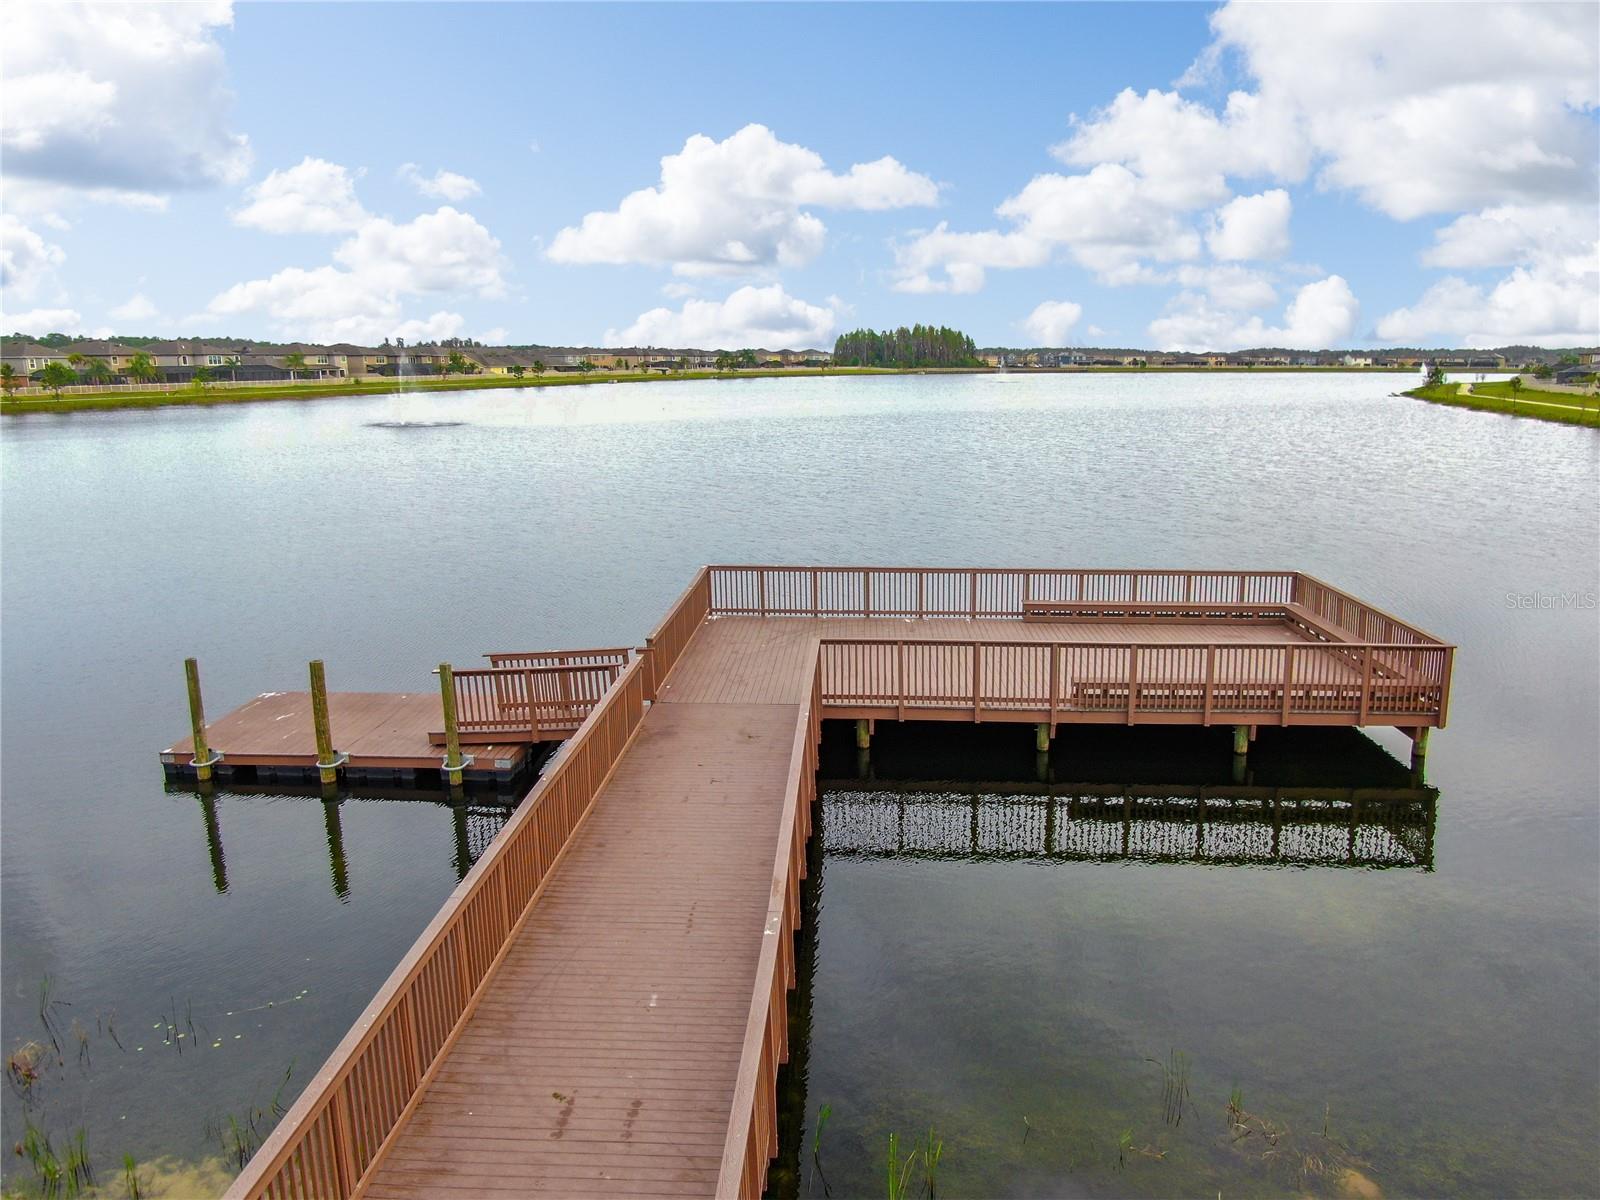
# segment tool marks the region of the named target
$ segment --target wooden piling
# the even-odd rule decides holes
[[[1250,739],[1250,726],[1239,724],[1233,727],[1233,754],[1238,755],[1247,755]]]
[[[309,665],[310,687],[319,779],[324,786],[336,785],[338,777],[338,764],[335,760],[328,707],[324,664],[322,660],[312,660]]]
[[[858,749],[869,749],[871,744],[871,723],[865,719],[856,720],[856,744]]]
[[[1037,723],[1036,728],[1036,751],[1040,753],[1047,753],[1050,747],[1051,732],[1049,723]]]
[[[460,787],[463,783],[463,762],[461,752],[452,666],[448,663],[441,663],[438,669],[446,740],[446,753],[444,765],[448,783],[453,787]]]
[[[212,756],[206,740],[205,721],[198,671],[197,658],[185,658],[185,670],[193,739],[193,756],[197,780],[208,783],[212,778]]]

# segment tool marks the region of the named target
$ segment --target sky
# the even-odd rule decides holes
[[[1600,344],[1600,8],[1593,4],[697,4],[348,3],[39,4],[12,3],[0,49],[0,324],[6,331],[350,341],[471,337],[487,343],[825,348],[847,328],[952,324],[984,345],[1131,346],[1173,350]]]

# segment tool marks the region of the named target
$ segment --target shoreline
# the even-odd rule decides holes
[[[1424,386],[1403,391],[1399,395],[1433,404],[1590,428],[1600,428],[1600,407],[1585,408],[1571,401],[1581,398],[1564,393],[1545,392],[1526,387],[1517,399],[1513,399],[1460,390],[1471,385],[1448,383],[1441,388]]]
[[[205,407],[287,400],[294,401],[374,395],[583,386],[602,384],[721,380],[917,375],[1004,374],[1068,376],[1098,374],[1296,374],[1367,373],[1382,375],[1411,373],[1409,368],[1282,367],[1099,367],[1070,368],[982,366],[910,368],[855,367],[752,369],[734,372],[690,371],[663,373],[613,372],[517,378],[508,376],[460,376],[447,379],[411,377],[403,388],[395,381],[346,380],[339,382],[310,382],[219,389],[106,393],[98,394],[0,399],[0,415],[17,415],[173,407]]]

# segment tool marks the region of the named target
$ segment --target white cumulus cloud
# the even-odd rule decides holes
[[[1216,211],[1206,237],[1207,246],[1214,258],[1221,260],[1257,260],[1281,257],[1290,249],[1289,226],[1292,204],[1288,191],[1273,189],[1257,195],[1236,197]]]
[[[0,133],[7,175],[87,192],[156,194],[237,182],[249,167],[248,139],[228,128],[232,101],[221,37],[232,24],[229,4],[19,3],[8,8],[5,37],[0,40],[0,72],[6,79],[6,106]]]
[[[273,171],[264,179],[247,190],[248,203],[232,215],[235,223],[273,233],[338,233],[356,229],[369,218],[356,196],[355,183],[359,173],[338,164],[308,156],[295,166]]]
[[[0,325],[8,331],[19,331],[36,337],[55,332],[72,334],[81,330],[82,316],[77,310],[69,308],[39,308],[15,312],[0,310]]]
[[[1282,325],[1268,325],[1259,315],[1243,318],[1236,310],[1215,306],[1199,295],[1184,292],[1175,299],[1168,314],[1149,323],[1149,334],[1159,349],[1183,351],[1221,351],[1260,347],[1277,347],[1295,349],[1325,349],[1347,344],[1359,318],[1360,307],[1346,280],[1335,274],[1301,288],[1286,309]]]
[[[135,292],[128,300],[110,309],[110,315],[118,320],[132,321],[149,319],[158,316],[158,310],[155,304],[141,292]]]
[[[605,344],[613,346],[636,345],[731,349],[763,347],[768,349],[815,347],[831,335],[837,319],[835,309],[812,304],[788,294],[779,284],[762,287],[743,285],[721,301],[688,298],[679,310],[660,307],[644,312],[626,329],[606,331]]]
[[[47,292],[60,290],[55,271],[64,263],[66,256],[62,247],[48,240],[13,214],[0,212],[0,287],[9,299],[30,303]]]
[[[736,274],[807,263],[822,250],[827,228],[809,207],[874,210],[934,204],[938,197],[937,184],[888,157],[854,166],[841,175],[829,171],[820,155],[800,145],[782,142],[767,127],[752,123],[720,142],[699,134],[690,137],[680,152],[662,158],[660,183],[626,195],[615,210],[589,212],[578,225],[564,228],[554,237],[547,255],[562,263],[644,264],[670,267],[681,276]]]
[[[408,162],[400,166],[398,176],[425,197],[453,202],[459,202],[480,194],[482,189],[477,181],[467,176],[441,168],[435,171],[432,176],[425,175],[417,164]]]
[[[396,335],[409,338],[455,336],[464,325],[461,315],[442,310],[423,320],[404,319],[404,302],[411,297],[443,294],[497,299],[506,292],[500,243],[474,217],[446,206],[405,223],[371,217],[333,251],[333,263],[313,268],[288,267],[267,278],[238,283],[212,298],[205,315],[211,319],[261,313],[288,337],[324,340],[370,341]]]
[[[1023,322],[1025,331],[1041,346],[1061,346],[1066,344],[1067,334],[1082,316],[1082,306],[1072,301],[1044,301],[1037,306]]]

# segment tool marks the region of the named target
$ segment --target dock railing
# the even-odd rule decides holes
[[[1019,642],[828,638],[820,642],[822,705],[843,715],[876,715],[904,721],[930,709],[970,711],[971,720],[1027,720],[1054,725],[1068,714],[1101,713],[1107,721],[1178,720],[1226,723],[1248,718],[1249,723],[1367,723],[1369,718],[1385,723],[1443,725],[1453,648],[1441,645],[1291,642],[1280,644],[1242,643]]]
[[[365,1183],[476,1006],[483,987],[643,717],[646,702],[644,665],[630,664],[557,755],[536,786],[432,920],[351,1029],[229,1189],[229,1198],[347,1200]]]
[[[1028,602],[1157,602],[1237,604],[1287,604],[1293,600],[1297,573],[1286,571],[1251,572],[1161,570],[740,566],[711,566],[710,612],[717,615],[930,618],[1020,618]]]
[[[653,701],[656,697],[661,683],[670,672],[700,626],[712,611],[712,573],[716,568],[702,567],[641,648],[641,657],[646,665],[646,696]]]
[[[622,662],[612,661],[581,665],[525,665],[453,670],[458,730],[463,735],[486,735],[509,740],[524,738],[534,741],[566,736],[580,724],[625,669]]]
[[[795,985],[795,933],[800,923],[800,886],[806,874],[806,852],[816,791],[817,751],[820,734],[822,676],[820,661],[815,669],[810,700],[797,723],[786,782],[767,912],[716,1193],[719,1200],[762,1196],[770,1162],[778,1151],[776,1082],[780,1065],[788,1060],[788,990]]]

